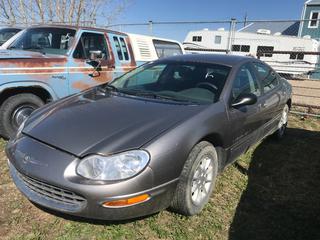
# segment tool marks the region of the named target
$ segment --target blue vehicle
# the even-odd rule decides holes
[[[0,135],[6,138],[13,136],[20,125],[34,110],[47,103],[112,80],[126,72],[147,61],[151,61],[161,57],[183,53],[181,45],[175,41],[154,39],[150,41],[150,37],[138,35],[134,39],[138,43],[132,42],[128,34],[104,29],[68,26],[51,26],[36,26],[25,29],[7,46],[5,50],[0,50]]]

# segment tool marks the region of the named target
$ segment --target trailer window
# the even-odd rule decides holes
[[[193,36],[192,41],[195,42],[201,42],[202,40],[202,36]]]
[[[290,59],[295,60],[303,60],[304,58],[304,53],[291,53],[290,55]]]
[[[319,24],[319,12],[313,11],[312,10],[310,16],[311,22],[310,20],[309,25],[308,27],[311,28],[317,28]]]
[[[232,45],[232,51],[236,52],[240,52],[240,45]]]
[[[274,51],[274,47],[272,46],[258,46],[257,51],[257,56],[260,57],[271,57],[273,56],[272,52]]]
[[[159,58],[167,57],[171,56],[180,55],[183,53],[181,48],[179,44],[174,42],[165,41],[161,40],[153,40],[153,43],[156,50],[157,54]]]
[[[250,46],[248,45],[232,45],[232,51],[237,52],[250,52]]]
[[[215,38],[215,44],[221,44],[222,40],[222,36],[218,35],[216,35]]]

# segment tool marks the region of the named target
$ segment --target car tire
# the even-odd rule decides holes
[[[274,139],[280,140],[284,137],[286,132],[288,121],[288,116],[290,109],[287,103],[283,109],[282,113],[281,118],[278,124],[278,128],[276,132],[272,135],[276,138]]]
[[[183,168],[171,205],[171,210],[172,210],[183,215],[190,216],[197,214],[202,210],[205,205],[209,200],[214,187],[216,178],[218,173],[218,158],[217,153],[213,145],[206,141],[202,141],[193,147]]]
[[[14,136],[20,124],[30,115],[32,111],[44,105],[44,102],[40,98],[33,94],[24,93],[22,94],[18,94],[10,97],[6,99],[3,103],[0,108],[0,132],[1,136],[7,139]]]

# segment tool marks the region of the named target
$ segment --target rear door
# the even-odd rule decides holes
[[[75,48],[72,53],[71,58],[69,62],[69,88],[70,94],[110,81],[114,78],[115,63],[111,48],[107,38],[107,34],[103,32],[91,31],[81,31],[77,36],[77,43]],[[98,67],[96,62],[89,61],[90,51],[102,51],[102,58]]]
[[[271,68],[265,64],[261,62],[254,62],[253,64],[262,86],[262,91],[263,93],[260,101],[261,115],[263,119],[263,128],[262,137],[263,137],[271,133],[277,129],[280,120],[282,109],[280,105],[282,90],[281,92],[280,76]]]
[[[258,99],[257,103],[253,105],[244,106],[236,108],[229,106],[229,111],[228,111],[231,129],[229,130],[231,137],[232,141],[232,145],[230,151],[230,161],[234,160],[243,153],[253,144],[259,139],[261,134],[260,130],[263,123],[262,122],[260,110],[261,98],[262,93],[260,85],[252,65],[250,63],[246,63],[240,67],[235,77],[232,88],[231,93],[230,105],[239,96],[244,93],[251,93],[256,95]]]

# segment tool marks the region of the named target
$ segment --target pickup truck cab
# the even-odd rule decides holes
[[[13,136],[20,125],[35,109],[47,103],[112,80],[126,72],[147,61],[147,57],[137,63],[133,50],[132,42],[128,34],[104,29],[84,27],[64,26],[51,26],[33,26],[22,31],[9,45],[5,46],[6,50],[0,50],[0,135],[6,138]],[[135,52],[145,53],[144,47],[149,48],[150,54],[157,50],[148,45],[135,44],[136,48]],[[165,53],[167,54],[172,55],[170,51]]]

